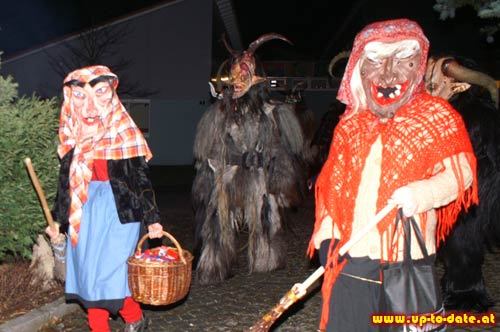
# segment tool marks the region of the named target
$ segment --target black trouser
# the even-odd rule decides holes
[[[360,257],[352,258],[346,255],[347,262],[342,271],[335,282],[330,299],[329,313],[327,331],[344,332],[366,332],[379,331],[380,327],[372,324],[371,315],[378,312],[381,288],[380,279],[380,260],[373,260],[367,257]]]

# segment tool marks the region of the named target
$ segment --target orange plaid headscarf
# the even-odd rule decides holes
[[[106,66],[92,66],[76,70],[67,75],[64,81],[64,101],[62,105],[60,117],[58,153],[61,159],[65,154],[74,149],[69,175],[71,204],[69,211],[70,236],[73,247],[77,244],[83,205],[87,200],[88,186],[92,177],[93,159],[117,160],[143,156],[148,160],[152,158],[151,152],[141,132],[126,111],[115,91],[118,84],[118,78]],[[74,97],[72,93],[73,86],[67,86],[67,82],[76,81],[85,84],[101,76],[109,76],[113,89],[111,99],[104,109],[101,108],[98,115],[100,119],[96,135],[91,139],[84,140],[82,134],[83,119],[74,104]],[[87,102],[84,107],[95,107],[95,103]]]

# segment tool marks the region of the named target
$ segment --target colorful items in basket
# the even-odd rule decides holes
[[[136,252],[134,256],[135,258],[143,260],[147,262],[170,262],[179,261],[180,259],[179,253],[176,249],[162,245],[162,246],[150,249],[148,249],[143,252]]]

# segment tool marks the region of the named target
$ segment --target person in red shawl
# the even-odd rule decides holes
[[[66,253],[66,274],[65,291],[66,299],[80,302],[88,312],[88,321],[91,331],[109,332],[109,314],[120,314],[126,323],[124,332],[145,331],[147,324],[139,304],[132,299],[128,284],[127,259],[133,254],[141,229],[141,223],[147,227],[150,238],[158,238],[162,236],[159,211],[156,205],[146,162],[153,156],[142,134],[121,104],[116,92],[119,78],[104,66],[92,66],[73,71],[64,79],[64,98],[60,118],[58,155],[61,159],[58,191],[53,212],[55,218],[67,232],[69,238]],[[49,227],[45,230],[51,238],[57,238],[60,230],[54,231]]]
[[[338,254],[340,247],[379,211],[390,202],[401,208],[405,216],[414,216],[422,230],[429,254],[434,254],[437,246],[447,235],[461,210],[477,202],[476,162],[468,135],[460,115],[443,99],[429,95],[423,90],[423,78],[426,66],[429,43],[419,25],[405,18],[373,23],[365,27],[356,37],[337,98],[346,105],[346,110],[335,130],[328,158],[321,171],[315,187],[316,203],[316,220],[308,254],[313,255],[315,249],[320,249],[320,259],[326,268],[322,289],[323,301],[320,328],[329,331],[377,331],[378,327],[371,324],[371,315],[378,312],[378,303],[381,289],[380,262],[402,261],[402,239],[391,241],[396,213],[394,209],[340,260]],[[412,259],[423,257],[413,240]]]

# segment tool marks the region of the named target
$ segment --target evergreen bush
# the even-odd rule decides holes
[[[10,76],[5,78],[0,76],[0,226],[0,263],[8,258],[29,258],[37,235],[44,231],[46,223],[42,209],[23,162],[26,157],[30,157],[43,188],[50,207],[52,206],[56,191],[59,163],[56,152],[57,143],[58,111],[56,100],[42,100],[35,96],[18,98],[17,85]]]

